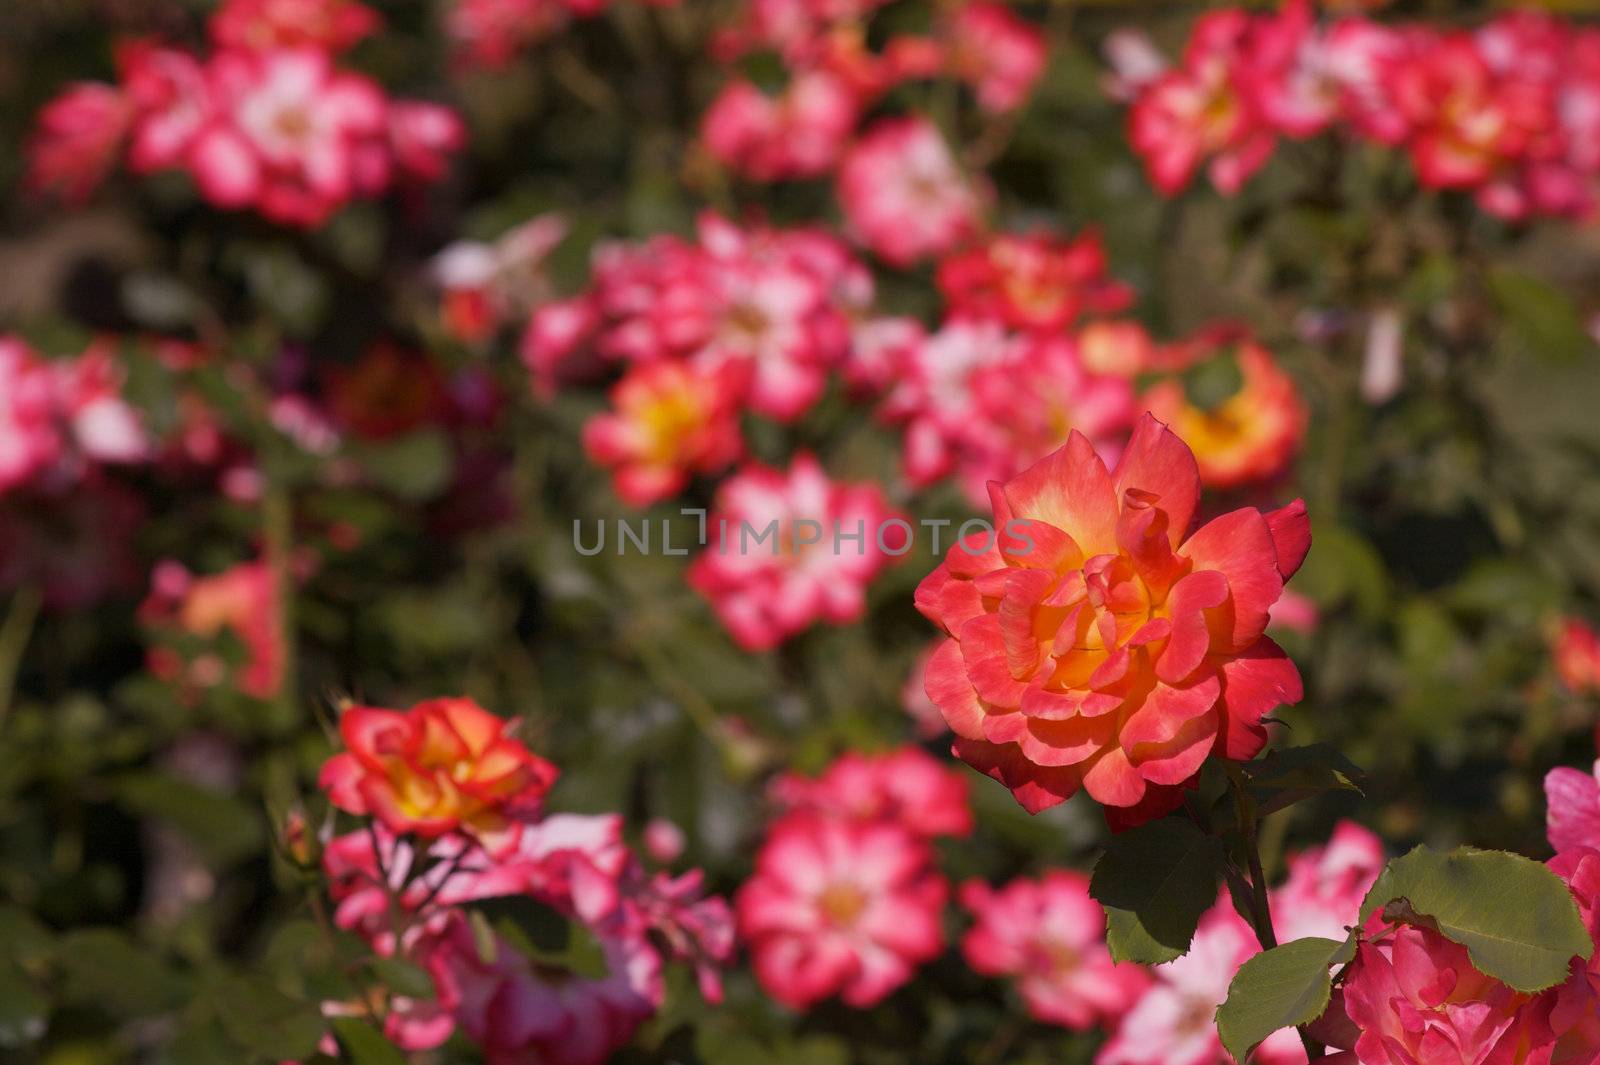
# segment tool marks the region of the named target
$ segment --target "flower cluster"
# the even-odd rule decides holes
[[[96,464],[127,464],[148,459],[151,445],[138,413],[122,398],[122,369],[110,344],[94,344],[77,356],[46,359],[16,336],[0,336],[0,494],[26,487],[49,489],[75,484],[89,474]]]
[[[1595,205],[1600,156],[1594,149],[1600,124],[1600,32],[1528,10],[1503,14],[1474,30],[1448,30],[1421,23],[1386,25],[1355,15],[1318,21],[1308,0],[1294,0],[1275,12],[1256,14],[1232,7],[1208,13],[1197,22],[1179,62],[1168,70],[1149,60],[1150,49],[1121,49],[1120,89],[1131,96],[1130,134],[1155,186],[1169,195],[1183,188],[1203,165],[1216,188],[1232,194],[1269,159],[1279,138],[1301,139],[1330,128],[1407,153],[1424,187],[1470,191],[1484,210],[1503,218],[1592,215]]]
[[[1025,103],[1045,66],[1045,44],[1041,31],[998,3],[964,1],[942,10],[929,34],[891,34],[877,53],[864,44],[878,2],[818,3],[808,0],[748,0],[739,19],[722,31],[713,53],[730,67],[754,53],[776,55],[786,73],[783,84],[770,92],[746,76],[732,75],[703,117],[702,139],[711,156],[746,177],[761,182],[822,177],[838,169],[840,198],[854,221],[872,213],[871,203],[905,205],[905,192],[921,192],[924,207],[940,210],[946,220],[903,218],[931,227],[915,238],[897,240],[887,227],[862,226],[862,234],[885,258],[913,258],[953,215],[968,219],[975,204],[937,132],[923,120],[882,119],[858,134],[861,118],[894,88],[909,81],[946,77],[970,86],[980,109],[993,116],[1013,112]],[[894,188],[874,188],[873,178],[896,178]],[[929,184],[913,191],[913,174]]]
[[[1114,469],[1108,470],[1086,437],[1075,431],[1063,447],[991,492],[999,536],[967,537],[917,588],[916,605],[949,636],[928,662],[925,687],[956,735],[955,754],[1000,781],[1032,812],[1056,804],[1084,788],[1118,825],[1134,824],[1172,809],[1209,754],[1238,759],[1255,756],[1267,739],[1260,719],[1280,705],[1299,701],[1302,685],[1294,664],[1264,632],[1270,608],[1310,548],[1310,530],[1303,503],[1266,513],[1247,507],[1216,518],[1192,533],[1201,490],[1195,456],[1170,430],[1146,415]]]
[[[545,814],[541,805],[557,771],[511,736],[509,724],[466,699],[434,699],[405,712],[351,707],[341,716],[340,731],[348,748],[325,764],[321,782],[334,806],[373,819],[367,827],[327,841],[321,864],[334,896],[336,924],[363,937],[379,955],[408,959],[428,973],[432,997],[389,993],[382,1023],[389,1038],[408,1051],[437,1047],[458,1029],[479,1045],[490,1063],[536,1060],[557,1065],[601,1065],[665,1000],[664,963],[673,958],[693,965],[706,998],[721,1000],[719,969],[733,951],[733,919],[723,899],[703,896],[700,872],[650,874],[624,842],[620,815]],[[557,955],[535,946],[515,923],[490,925],[471,906],[488,899],[518,899],[547,908],[570,925],[569,935],[592,945],[593,958]],[[323,1004],[334,1017],[362,1007],[338,1001]]]
[[[31,184],[75,202],[88,198],[119,161],[138,174],[177,170],[189,175],[206,202],[223,209],[250,209],[277,223],[310,228],[321,224],[352,199],[376,197],[402,181],[431,182],[442,178],[450,156],[464,145],[465,129],[452,111],[433,103],[391,99],[374,80],[338,66],[338,55],[375,27],[377,16],[352,0],[230,0],[211,17],[213,51],[205,56],[149,40],[125,41],[117,49],[118,84],[83,83],[71,87],[42,110],[30,148]]]
[[[964,780],[919,750],[908,749],[881,756],[847,755],[815,780],[784,778],[773,793],[789,809],[771,825],[756,859],[756,869],[735,897],[739,936],[750,950],[756,977],[770,995],[789,1006],[802,1008],[836,995],[853,1008],[871,1006],[911,979],[916,969],[943,951],[942,911],[950,890],[934,863],[931,838],[971,831]]]

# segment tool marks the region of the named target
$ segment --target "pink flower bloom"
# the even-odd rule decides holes
[[[923,739],[932,739],[948,733],[948,728],[938,708],[926,694],[925,679],[926,668],[940,641],[934,640],[920,651],[901,688],[901,706],[914,723],[916,734]]]
[[[744,447],[737,420],[745,384],[742,367],[734,364],[700,368],[677,362],[658,362],[633,367],[612,391],[613,411],[594,415],[583,428],[583,445],[592,462],[612,468],[616,494],[632,506],[644,506],[675,496],[685,487],[692,474],[718,472],[738,458]]]
[[[926,332],[918,319],[902,316],[866,318],[855,322],[852,327],[850,345],[843,367],[844,377],[855,393],[869,396],[881,392],[895,381],[924,341]]]
[[[972,179],[962,173],[935,125],[922,117],[883,119],[869,129],[848,152],[839,170],[837,193],[854,237],[890,264],[904,267],[926,256],[944,254],[977,233],[982,224],[986,199]]]
[[[345,51],[378,29],[382,21],[377,13],[355,0],[227,0],[210,18],[211,37],[218,47],[256,50],[308,46],[339,52]]]
[[[1547,833],[1550,844],[1558,853],[1581,848],[1600,850],[1600,762],[1592,775],[1565,766],[1552,769],[1546,776],[1544,784],[1547,801]]]
[[[483,958],[465,921],[456,920],[428,956],[428,969],[463,1032],[481,1048],[487,1065],[522,1065],[535,1060],[543,1065],[600,1065],[631,1040],[639,1025],[655,1013],[664,995],[660,958],[643,939],[623,934],[598,933],[608,974],[598,979],[548,969],[521,954],[515,947],[496,936],[491,959]]]
[[[1145,163],[1151,180],[1161,192],[1171,195],[1182,189],[1201,165],[1209,163],[1209,175],[1214,187],[1231,195],[1269,158],[1274,146],[1273,134],[1256,111],[1252,96],[1242,78],[1252,23],[1249,15],[1239,9],[1222,9],[1203,16],[1195,27],[1181,66],[1149,83],[1135,102],[1130,116],[1130,139]]]
[[[1320,621],[1319,610],[1315,600],[1287,588],[1283,595],[1269,610],[1269,629],[1282,629],[1305,634],[1314,633]]]
[[[771,796],[788,810],[808,810],[835,817],[896,822],[921,837],[966,836],[973,828],[966,778],[919,748],[909,746],[874,755],[851,751],[837,758],[819,777],[809,778],[790,773],[782,775],[773,782]]]
[[[132,106],[134,118],[127,164],[137,174],[185,165],[196,138],[215,113],[207,71],[197,58],[180,50],[160,46],[147,41],[131,41],[118,46],[116,56],[123,87]]]
[[[708,526],[708,547],[690,564],[688,582],[708,600],[736,642],[750,651],[768,649],[820,621],[843,625],[859,618],[865,609],[865,589],[874,577],[910,547],[908,523],[888,507],[880,487],[872,483],[836,484],[828,478],[814,457],[801,453],[786,472],[751,464],[721,485]]]
[[[119,160],[129,126],[130,110],[125,95],[112,86],[96,83],[82,83],[70,87],[41,110],[26,148],[28,159],[28,183],[32,189],[57,196],[69,205],[81,205],[93,195]]]
[[[519,355],[531,378],[536,396],[547,398],[555,393],[562,370],[593,336],[600,324],[596,301],[586,296],[571,299],[553,300],[541,304],[534,309],[523,332],[519,346]]]
[[[963,438],[979,417],[974,381],[987,367],[1007,368],[1017,364],[1020,341],[994,320],[954,319],[904,354],[895,384],[881,407],[884,418],[904,425],[903,463],[908,480],[917,488],[931,484],[955,470]]]
[[[1568,617],[1560,622],[1552,650],[1556,672],[1562,683],[1570,692],[1581,695],[1600,693],[1600,634],[1578,618]]]
[[[996,318],[1012,329],[1054,331],[1072,324],[1082,314],[1110,314],[1124,310],[1132,303],[1132,289],[1108,277],[1105,251],[1098,233],[1090,230],[1069,241],[1038,232],[1027,236],[1007,234],[992,236],[986,243],[944,259],[938,266],[937,281],[952,317]]]
[[[459,116],[448,107],[428,102],[400,100],[390,104],[388,110],[388,134],[395,167],[401,175],[426,184],[437,182],[445,176],[451,158],[467,145],[467,133],[465,125]]]
[[[982,0],[960,6],[950,19],[944,34],[949,64],[954,74],[975,88],[979,105],[991,112],[1009,112],[1024,104],[1045,67],[1047,49],[1043,33],[1039,28],[1018,17],[1002,4]]]
[[[245,656],[233,678],[239,690],[254,698],[267,699],[275,695],[280,684],[284,658],[277,591],[272,570],[263,562],[242,563],[214,576],[194,577],[178,563],[169,561],[158,565],[153,575],[151,593],[139,609],[140,620],[161,634],[172,633],[214,641],[226,635],[242,643]],[[151,668],[158,676],[197,688],[213,687],[227,679],[225,672],[212,672],[211,666],[222,666],[215,654],[203,654],[186,664],[160,648],[151,651]]]
[[[1475,1065],[1512,1059],[1520,1047],[1527,1047],[1533,1015],[1521,1009],[1530,999],[1472,967],[1466,949],[1425,928],[1402,926],[1381,942],[1362,942],[1343,983],[1343,1002],[1348,1017],[1362,1031],[1354,1051],[1363,1065]]]
[[[971,911],[977,922],[961,940],[962,953],[974,970],[987,975],[1015,977],[1029,1014],[1038,1020],[1080,1030],[1116,1020],[1144,993],[1151,980],[1138,965],[1113,963],[1105,942],[1105,913],[1088,894],[1088,878],[1076,872],[1051,870],[1038,880],[1016,879],[998,890],[976,880],[961,886],[960,903]]]
[[[873,1005],[910,980],[916,968],[942,951],[941,913],[948,887],[935,870],[929,845],[898,824],[828,818],[811,812],[798,812],[776,821],[756,858],[756,872],[739,890],[735,902],[740,937],[750,948],[757,978],[771,996],[796,1009],[835,995],[857,1008]]]
[[[748,366],[749,406],[756,412],[791,421],[808,409],[824,391],[829,369],[842,360],[849,338],[850,320],[872,299],[871,277],[839,240],[819,229],[740,228],[708,211],[699,220],[697,245],[665,235],[638,246],[607,245],[595,253],[593,302],[600,320],[597,348],[608,357],[647,362],[678,357],[708,368],[730,363]]]
[[[1309,849],[1289,858],[1287,881],[1273,892],[1271,904],[1276,938],[1281,944],[1309,936],[1342,940],[1358,922],[1361,903],[1386,862],[1382,843],[1374,834],[1354,822],[1341,821],[1326,845]]]
[[[190,161],[200,190],[210,201],[222,207],[254,206],[273,221],[305,226],[317,226],[353,196],[379,191],[389,182],[389,157],[382,145],[387,133],[387,102],[378,86],[362,76],[335,71],[325,51],[280,49],[265,53],[223,52],[213,61],[210,72],[215,93],[226,118],[198,135]]]
[[[109,345],[95,344],[75,359],[57,361],[53,365],[59,415],[67,425],[79,452],[89,460],[108,463],[130,463],[142,461],[149,456],[149,442],[138,413],[122,397],[123,374]]]
[[[1242,964],[1261,950],[1248,924],[1233,910],[1226,893],[1202,918],[1187,954],[1150,970],[1154,982],[1121,1021],[1115,1033],[1095,1057],[1095,1065],[1225,1065],[1233,1060],[1223,1050],[1213,1015],[1225,999],[1232,978]],[[1293,1029],[1276,1031],[1261,1046],[1252,1060],[1268,1065],[1292,1065],[1305,1062],[1305,1054]]]
[[[10,337],[0,337],[0,493],[28,481],[39,471],[52,464],[61,451],[62,441],[55,424],[55,391],[47,368],[23,341]]]
[[[747,177],[764,182],[820,176],[834,167],[857,121],[860,105],[857,94],[841,79],[823,70],[799,73],[778,98],[769,97],[749,81],[739,80],[727,85],[704,115],[702,138],[715,158]]]
[[[643,841],[646,852],[652,860],[662,864],[670,864],[678,860],[683,854],[687,840],[681,827],[669,820],[661,818],[654,818],[646,824],[643,835]]]

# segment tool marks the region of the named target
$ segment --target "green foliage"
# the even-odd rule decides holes
[[[1222,843],[1186,820],[1168,817],[1113,836],[1095,867],[1090,892],[1106,908],[1108,942],[1114,959],[1150,963],[1166,962],[1187,952],[1200,916],[1214,902],[1223,864]]]
[[[1236,1060],[1244,1062],[1251,1050],[1275,1031],[1311,1023],[1327,1009],[1331,993],[1330,969],[1353,959],[1355,948],[1354,935],[1341,942],[1319,938],[1304,938],[1269,949],[1248,959],[1233,977],[1226,1000],[1218,1009],[1216,1019],[1223,1044]]]
[[[1570,892],[1558,877],[1542,864],[1511,853],[1461,848],[1444,854],[1420,847],[1389,863],[1363,901],[1362,922],[1380,909],[1409,921],[1415,915],[1446,938],[1466,947],[1475,966],[1518,990],[1532,993],[1565,980],[1573,957],[1589,958],[1594,948]]]

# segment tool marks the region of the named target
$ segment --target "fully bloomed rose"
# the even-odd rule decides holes
[[[1134,824],[1176,806],[1182,787],[1209,755],[1251,758],[1266,742],[1262,716],[1302,695],[1296,666],[1264,632],[1270,609],[1310,548],[1309,522],[1299,501],[1268,514],[1246,507],[1214,519],[1189,536],[1201,492],[1194,454],[1167,428],[1146,415],[1114,470],[1108,470],[1085,436],[1074,432],[1064,446],[1007,483],[990,486],[998,536],[980,533],[959,541],[916,591],[916,606],[949,635],[927,666],[927,691],[957,735],[954,754],[1003,783],[1032,813],[1059,803],[1084,787],[1116,824]]]
[[[353,814],[375,816],[392,831],[433,838],[459,829],[487,842],[501,839],[518,822],[534,819],[558,771],[509,734],[511,723],[490,713],[468,698],[439,698],[421,702],[406,712],[362,706],[349,707],[340,718],[340,733],[347,750],[331,758],[323,767],[318,781],[334,805]]]
[[[997,889],[976,880],[961,886],[960,901],[977,920],[961,941],[962,952],[974,970],[985,974],[1014,976],[1030,1016],[1079,1031],[1123,1015],[1149,986],[1150,978],[1136,965],[1113,962],[1105,942],[1105,913],[1090,896],[1088,878],[1074,871],[1051,870],[1038,880],[1019,878]]]

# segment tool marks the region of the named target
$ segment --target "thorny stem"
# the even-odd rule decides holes
[[[1234,764],[1225,762],[1231,789],[1235,797],[1240,829],[1244,841],[1249,873],[1250,889],[1249,897],[1253,925],[1262,950],[1272,950],[1278,945],[1273,927],[1267,883],[1257,837],[1257,817],[1254,804],[1246,793],[1241,772]],[[1324,1049],[1308,1032],[1303,1025],[1296,1029],[1309,1060],[1323,1057]]]

